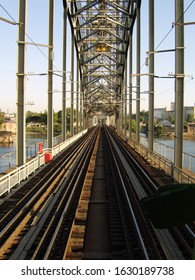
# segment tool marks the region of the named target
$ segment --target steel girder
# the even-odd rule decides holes
[[[67,9],[70,23],[75,40],[75,47],[76,47],[79,64],[82,88],[85,96],[84,105],[87,113],[92,115],[101,112],[106,115],[110,115],[117,112],[118,102],[121,98],[122,94],[122,88],[121,84],[124,80],[125,60],[126,62],[130,35],[132,32],[136,16],[136,10],[141,4],[141,0],[134,0],[130,1],[122,0],[101,0],[97,1],[91,0],[84,1],[74,0],[69,1],[63,1],[65,10]]]

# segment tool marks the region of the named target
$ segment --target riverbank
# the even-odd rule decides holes
[[[10,131],[0,131],[0,143],[2,143],[9,144],[14,142],[14,134]]]

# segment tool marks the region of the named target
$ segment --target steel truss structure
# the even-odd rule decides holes
[[[132,75],[136,76],[136,142],[140,143],[140,83],[141,69],[140,65],[141,35],[140,20],[141,0],[86,0],[62,0],[64,8],[63,33],[63,46],[62,80],[62,141],[66,140],[66,103],[67,99],[66,76],[67,72],[71,73],[71,86],[70,135],[73,136],[75,131],[78,134],[78,123],[80,119],[80,131],[91,124],[86,120],[92,120],[95,116],[99,121],[113,115],[113,125],[119,129],[123,137],[127,136],[126,126],[127,110],[131,119],[132,113]],[[184,0],[175,0],[175,95],[175,155],[174,164],[182,168],[183,134],[183,121],[181,117],[183,113],[184,85]],[[18,58],[17,81],[17,165],[21,166],[26,163],[25,148],[25,78],[26,74],[25,65],[25,46],[26,22],[26,0],[18,0],[19,5],[18,28]],[[48,18],[48,95],[47,144],[49,149],[53,149],[53,77],[55,73],[53,64],[54,32],[54,0],[48,0],[49,11]],[[153,150],[154,129],[154,79],[158,77],[154,72],[154,29],[155,25],[154,16],[154,0],[148,0],[149,14],[149,71],[148,75],[149,89],[148,145],[150,150]],[[134,30],[136,34],[136,74],[133,73],[133,56],[132,35]],[[71,51],[71,71],[66,70],[67,50],[68,46]],[[71,41],[67,42],[67,17],[71,28],[72,34]],[[74,132],[74,92],[76,94],[76,128]],[[129,136],[131,139],[131,121],[129,121]],[[75,48],[77,55],[77,64],[74,60]],[[129,88],[129,97],[127,98],[127,88]],[[129,102],[129,111],[127,107],[127,99]],[[76,90],[74,91],[74,83],[76,83]],[[78,115],[80,105],[80,118]]]
[[[73,34],[78,57],[81,81],[82,89],[84,93],[84,105],[88,116],[100,115],[110,115],[117,114],[118,110],[118,104],[122,97],[122,92],[124,84],[125,62],[126,64],[130,35],[132,32],[136,16],[137,7],[141,6],[141,1],[109,0],[102,0],[96,1],[92,0],[82,1],[73,1],[64,1],[64,7],[67,11]]]

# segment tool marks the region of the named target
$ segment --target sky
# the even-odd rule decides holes
[[[11,25],[0,20],[0,33],[1,39],[0,50],[0,107],[1,111],[12,113],[16,111],[16,82],[17,60],[17,43],[18,29],[17,25]],[[37,112],[47,110],[47,76],[29,75],[32,73],[36,74],[47,72],[47,48],[28,45],[26,47],[26,80],[26,103],[33,102],[35,105],[26,105],[26,110]],[[155,0],[155,49],[162,50],[174,48],[175,34],[172,24],[175,20],[175,13],[174,8],[175,4],[175,0]],[[48,40],[48,0],[28,0],[27,31],[28,38],[26,40],[41,44],[47,44]],[[184,27],[185,29],[185,65],[184,104],[186,106],[193,106],[195,101],[195,54],[194,50],[195,38],[195,25],[188,25]],[[62,68],[62,34],[63,5],[61,0],[55,1],[54,32],[54,68],[60,71]],[[155,108],[165,108],[170,109],[170,103],[174,101],[175,97],[174,88],[174,79],[155,79]],[[142,0],[141,15],[141,73],[148,73],[148,68],[145,64],[148,48],[148,0]],[[167,53],[155,54],[155,75],[163,76],[167,76],[169,72],[175,73],[175,60],[174,53]],[[18,0],[0,0],[0,17],[18,22]],[[54,90],[53,103],[54,111],[60,111],[62,106],[61,95],[62,86],[60,77],[54,76]],[[186,11],[184,17],[184,22],[195,22],[195,1],[189,0],[185,0],[184,3]],[[148,79],[146,75],[141,78],[141,92],[148,91]],[[141,110],[148,110],[148,96],[144,94],[141,100]],[[133,71],[136,72],[136,67],[135,63],[136,57],[136,52],[134,47],[133,62]],[[70,69],[70,62],[68,58],[67,67],[68,72]],[[67,57],[70,58],[70,48],[68,47],[68,53]],[[70,32],[69,30],[68,43],[70,42]],[[134,46],[136,40],[134,34]],[[133,109],[135,112],[135,103]],[[191,7],[187,8],[191,3]],[[67,73],[67,80],[69,78]],[[132,83],[136,84],[136,81]]]

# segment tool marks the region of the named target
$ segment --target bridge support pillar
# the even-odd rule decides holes
[[[65,6],[64,10],[63,23],[63,59],[62,63],[63,67],[63,71],[62,88],[62,141],[65,141],[66,139],[66,129],[67,125],[66,118],[67,114],[66,113],[66,61],[67,55],[66,57],[67,45],[67,9]]]
[[[77,62],[77,66],[76,81],[76,135],[79,131],[79,68],[78,59]]]
[[[175,58],[175,137],[175,148],[175,153],[174,164],[180,168],[182,168],[183,148],[183,108],[184,100],[183,102],[184,96],[184,28],[183,24],[184,20],[183,18],[184,10],[184,1],[182,0],[175,0],[175,20],[176,24],[175,29],[175,43],[176,47]]]
[[[83,104],[84,104],[83,99],[84,94],[83,91],[83,87],[81,83],[80,88],[80,130],[81,132],[84,128],[83,121],[84,116],[82,115],[84,114],[83,111],[84,113]]]
[[[152,151],[153,151],[154,133],[154,76],[150,75],[149,78],[149,113],[148,132],[148,148]],[[149,73],[154,73],[154,27],[154,0],[150,0],[149,3]]]
[[[16,163],[18,166],[22,166],[26,161],[26,154],[25,147],[26,143],[25,128],[25,40],[26,18],[26,1],[24,0],[20,0],[19,3],[19,16],[18,23],[19,21],[18,30],[18,59],[17,80],[17,130],[16,151]]]
[[[133,56],[133,37],[131,33],[130,37],[129,48],[129,74],[130,78],[129,79],[129,137],[131,140],[132,134],[132,92],[133,94],[132,89],[132,81],[133,65],[133,60],[132,62]]]
[[[53,146],[53,35],[54,15],[54,0],[50,0],[49,3],[49,21],[48,19],[49,27],[49,31],[48,46],[49,44],[48,53],[48,104],[47,123],[47,144],[48,148],[52,148]]]
[[[140,20],[141,22],[140,15],[140,7],[138,4],[137,11],[137,44],[136,49],[137,47],[136,54],[136,71],[137,75],[136,80],[136,142],[139,143],[140,141],[140,47],[141,43],[140,41],[141,25]]]
[[[125,66],[125,71],[124,84],[125,88],[124,93],[124,137],[126,140],[127,136],[127,130],[126,126],[127,116],[127,59],[126,57]]]
[[[71,45],[71,98],[70,102],[71,100],[70,117],[70,132],[71,138],[74,134],[74,35],[72,31],[71,40],[72,40]]]

